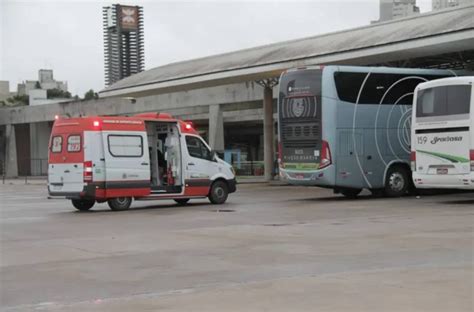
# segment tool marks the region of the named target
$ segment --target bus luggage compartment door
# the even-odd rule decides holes
[[[338,140],[336,164],[336,185],[351,188],[361,188],[366,187],[364,181],[362,174],[362,170],[364,149],[363,142],[363,133],[359,131],[355,131],[351,129],[341,129],[337,131]]]

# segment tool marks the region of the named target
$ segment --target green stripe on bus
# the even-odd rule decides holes
[[[454,163],[466,163],[470,162],[470,160],[466,158],[452,155],[434,152],[432,152],[421,150],[417,150],[417,152],[420,152],[429,155],[445,159],[450,161]]]
[[[284,169],[301,170],[314,170],[319,168],[319,163],[285,163],[284,165]]]

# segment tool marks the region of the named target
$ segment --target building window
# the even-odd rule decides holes
[[[107,140],[108,138],[108,145],[109,153],[114,157],[143,157],[143,140],[142,136],[138,135],[108,135]]]

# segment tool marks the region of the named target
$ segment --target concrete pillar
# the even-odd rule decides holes
[[[7,123],[5,134],[6,138],[6,143],[5,145],[6,149],[5,154],[6,152],[5,159],[5,177],[18,177],[18,171],[17,152],[16,145],[15,126]]]
[[[224,151],[224,127],[223,116],[222,112],[221,105],[218,104],[214,105],[209,105],[209,144],[212,149],[218,151]]]
[[[264,86],[264,97],[263,101],[264,119],[264,175],[266,181],[270,181],[273,179],[274,151],[274,135],[273,112],[273,92],[272,87],[268,86]]]
[[[47,166],[48,152],[49,140],[51,133],[51,128],[48,122],[40,122],[36,123],[30,123],[30,157],[31,175],[35,176],[47,174]]]

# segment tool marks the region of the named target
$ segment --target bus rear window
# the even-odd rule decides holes
[[[449,85],[447,86],[443,86],[420,90],[419,90],[417,98],[416,117],[432,117],[454,115],[465,114],[469,114],[470,110],[471,92],[471,85]]]
[[[55,136],[52,138],[51,151],[53,153],[60,153],[62,150],[62,136]]]

